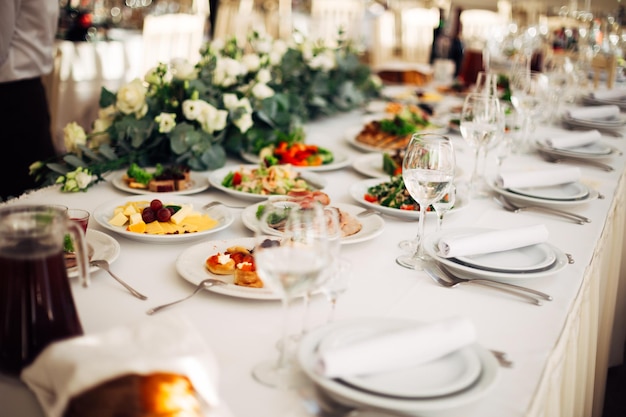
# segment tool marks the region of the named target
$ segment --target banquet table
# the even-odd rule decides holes
[[[499,368],[496,383],[478,399],[457,409],[452,408],[425,415],[456,415],[488,417],[601,416],[606,374],[624,343],[624,308],[626,276],[622,265],[626,190],[624,156],[618,153],[611,158],[612,173],[580,164],[582,182],[605,196],[571,209],[591,219],[591,223],[582,225],[538,213],[514,213],[503,210],[492,198],[476,198],[445,216],[443,230],[470,226],[499,229],[543,224],[549,229],[549,242],[576,260],[554,275],[523,282],[554,297],[539,307],[510,296],[475,286],[448,289],[437,285],[422,271],[408,270],[396,264],[395,259],[401,253],[398,242],[415,237],[418,222],[384,214],[385,229],[377,238],[341,247],[341,254],[352,262],[352,279],[348,291],[339,298],[334,322],[354,318],[406,318],[428,322],[456,316],[468,317],[475,325],[479,345],[507,353],[515,367]],[[276,342],[281,334],[281,302],[234,297],[205,291],[183,303],[157,314],[184,315],[197,328],[221,365],[218,387],[221,400],[236,417],[277,416],[308,416],[297,390],[283,390],[266,387],[253,379],[251,370],[256,363],[276,355]],[[163,245],[143,243],[112,234],[121,246],[120,256],[110,267],[149,298],[146,302],[132,297],[103,271],[93,273],[90,288],[83,288],[74,278],[71,285],[85,333],[94,334],[127,323],[152,319],[146,313],[147,308],[183,297],[195,288],[178,274],[175,265],[178,255],[199,241]],[[54,186],[29,193],[7,204],[59,204],[93,211],[100,205],[132,196],[104,181],[83,193],[62,193]],[[359,110],[309,123],[306,127],[307,141],[345,153],[353,160],[365,154],[346,140],[346,132],[363,122],[364,112]],[[38,417],[43,414],[34,396],[20,381],[0,376],[0,416]],[[328,181],[325,190],[333,202],[359,205],[347,191],[353,183],[367,179],[350,166],[341,169],[319,173]],[[450,132],[457,158],[460,184],[470,178],[473,152],[457,133]],[[330,307],[323,295],[315,295],[311,301],[308,326],[311,330],[326,323]],[[202,240],[206,241],[254,236],[241,222],[240,209],[231,209],[236,218],[231,226]],[[213,188],[190,196],[199,206],[214,199],[238,205],[250,203]],[[511,156],[504,161],[504,168],[530,167],[548,163],[531,153]],[[626,139],[603,136],[603,140],[622,151],[626,151]],[[435,217],[427,215],[426,234],[434,231]],[[109,233],[92,219],[88,228]],[[303,303],[297,302],[295,315],[299,320]],[[486,174],[492,173],[494,163],[490,158]],[[243,162],[232,158],[227,163],[235,166]]]

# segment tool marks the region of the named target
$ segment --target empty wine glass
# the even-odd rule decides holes
[[[569,93],[570,86],[573,82],[574,74],[573,76],[574,67],[569,57],[560,55],[552,55],[547,58],[544,64],[543,72],[548,77],[549,87],[550,106],[548,112],[550,121],[555,122],[560,112],[561,103],[566,100]]]
[[[422,264],[427,258],[423,250],[423,243],[425,216],[427,208],[434,202],[441,199],[445,193],[449,183],[453,181],[455,166],[455,155],[452,143],[448,137],[439,134],[415,133],[406,149],[402,167],[402,176],[408,192],[419,205],[419,217],[418,232],[414,242],[414,251],[410,254],[405,254],[398,257],[395,261],[401,266],[413,269],[422,269]]]
[[[456,186],[452,183],[450,183],[444,196],[440,199],[432,203],[432,207],[433,207],[437,215],[437,231],[440,231],[442,228],[444,216],[449,210],[453,208],[456,202]]]
[[[482,175],[482,168],[484,164],[486,151],[489,144],[498,134],[503,127],[504,122],[499,100],[495,97],[491,96],[487,96],[479,93],[471,93],[466,97],[461,114],[460,127],[461,134],[466,142],[475,150],[474,165],[470,183],[472,197],[487,195],[487,188]]]
[[[283,314],[283,324],[282,341],[279,345],[279,355],[277,360],[271,360],[260,363],[253,370],[253,376],[260,382],[271,387],[294,388],[300,381],[300,375],[296,366],[292,364],[288,348],[288,326],[292,301],[297,297],[304,295],[317,281],[329,264],[329,249],[325,229],[326,216],[321,206],[316,204],[304,209],[298,203],[282,202],[268,203],[265,207],[255,234],[255,260],[258,273],[261,278],[268,286],[281,295]],[[285,222],[281,235],[277,236],[273,225],[279,222]]]
[[[348,290],[352,274],[351,269],[352,265],[351,262],[344,258],[339,259],[331,270],[329,279],[324,282],[320,288],[323,293],[331,305],[331,309],[327,321],[328,324],[334,320],[337,302],[340,296]]]
[[[518,70],[511,75],[510,79],[511,101],[522,120],[520,138],[514,150],[519,153],[527,152],[529,148],[529,141],[530,135],[534,129],[534,120],[542,117],[547,105],[549,101],[549,81],[547,76],[541,73],[528,70]]]
[[[494,72],[480,71],[477,76],[476,83],[474,87],[474,93],[478,93],[489,96],[498,97],[498,92],[497,88],[498,82],[498,74]]]

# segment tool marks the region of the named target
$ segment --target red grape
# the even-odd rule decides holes
[[[169,221],[171,217],[171,213],[169,209],[165,208],[162,208],[157,211],[157,219],[161,222],[165,222]]]
[[[163,206],[161,200],[155,199],[151,201],[150,206],[150,207],[155,213],[159,211]]]
[[[156,220],[156,216],[155,211],[153,211],[150,207],[146,207],[142,212],[142,220],[147,224],[155,221]]]

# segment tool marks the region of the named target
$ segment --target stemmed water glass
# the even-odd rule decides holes
[[[450,183],[443,197],[437,201],[433,202],[432,205],[437,215],[437,231],[440,231],[442,229],[443,221],[445,215],[449,210],[453,208],[456,202],[456,186],[452,183]]]
[[[498,134],[504,123],[499,101],[495,96],[490,96],[479,93],[471,93],[466,97],[461,114],[460,129],[463,138],[475,151],[473,170],[470,182],[471,194],[473,197],[485,195],[486,189],[481,168],[485,161],[485,156],[487,148],[490,143]]]
[[[402,175],[406,188],[411,196],[419,205],[419,217],[418,232],[415,240],[413,253],[399,256],[396,261],[399,265],[413,269],[422,269],[422,263],[427,259],[423,249],[423,244],[425,217],[426,210],[432,203],[441,199],[447,190],[449,183],[453,181],[455,168],[455,155],[452,143],[448,137],[442,135],[429,133],[420,134],[416,133],[412,137],[406,149],[402,167]]]
[[[283,312],[283,323],[282,342],[278,344],[279,350],[278,359],[262,362],[253,369],[253,376],[260,382],[271,387],[286,388],[293,388],[300,382],[298,370],[292,363],[289,353],[288,330],[292,301],[297,297],[301,296],[314,287],[328,266],[330,253],[326,229],[326,216],[321,206],[316,204],[303,209],[298,203],[283,202],[269,202],[265,207],[255,234],[255,260],[258,273],[261,278],[268,286],[281,295]],[[278,237],[273,225],[284,222],[282,233]]]
[[[511,102],[522,119],[521,130],[521,136],[514,150],[520,153],[526,152],[529,148],[529,141],[530,135],[534,129],[534,125],[533,121],[542,117],[550,98],[549,81],[548,77],[544,74],[526,69],[521,69],[514,72],[510,78]]]
[[[333,268],[329,278],[322,284],[320,289],[332,306],[326,323],[331,323],[334,319],[337,303],[340,296],[348,290],[352,275],[351,270],[352,265],[350,261],[344,258],[338,259]]]

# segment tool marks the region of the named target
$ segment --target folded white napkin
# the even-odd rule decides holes
[[[560,135],[555,135],[551,136],[545,140],[545,143],[550,146],[556,148],[571,148],[588,145],[598,141],[601,137],[601,133],[597,130],[593,130],[578,132],[572,132]]]
[[[580,167],[559,167],[558,168],[540,169],[532,170],[512,171],[502,172],[496,179],[496,184],[502,188],[516,188],[533,187],[550,186],[568,183],[578,181],[581,175]]]
[[[428,324],[421,323],[399,330],[369,337],[343,345],[323,349],[320,353],[316,369],[318,373],[329,378],[347,376],[373,374],[415,366],[435,360],[459,349],[476,341],[476,334],[473,324],[469,319],[456,317]]]
[[[596,119],[606,119],[619,116],[620,110],[618,106],[614,105],[601,105],[599,106],[582,106],[571,108],[566,111],[570,118],[577,119],[591,120]]]
[[[130,373],[146,375],[155,372],[169,372],[185,375],[189,378],[198,394],[212,407],[218,406],[217,383],[218,366],[215,358],[198,333],[183,317],[176,315],[164,314],[134,324],[117,327],[103,333],[83,336],[56,342],[48,346],[21,375],[22,380],[33,390],[48,417],[61,417],[70,399],[78,394],[107,380]]]
[[[438,245],[439,252],[441,256],[446,258],[498,252],[519,248],[547,241],[549,234],[544,224],[531,226],[501,230],[489,231],[468,236],[451,237],[445,237],[439,240]]]
[[[601,100],[615,100],[626,99],[626,88],[612,88],[614,89],[602,90],[594,91],[589,94],[593,98]]]

